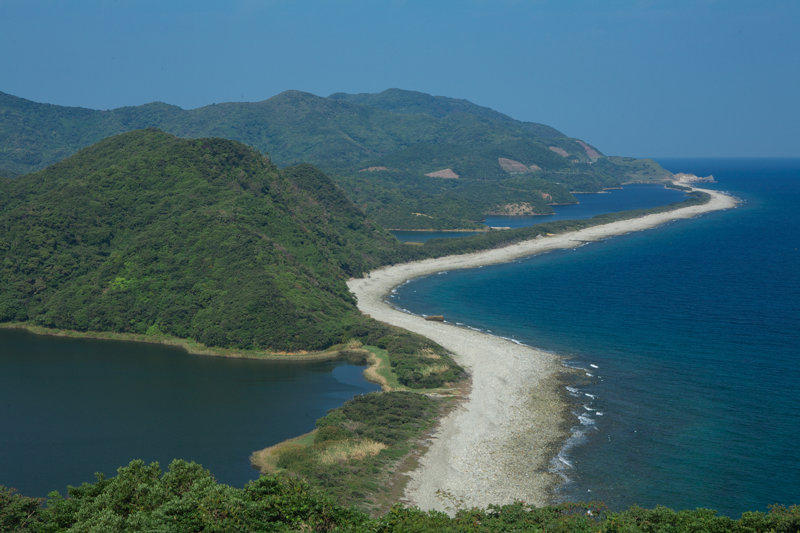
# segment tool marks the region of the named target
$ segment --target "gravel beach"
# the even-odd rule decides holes
[[[357,298],[360,311],[376,319],[423,335],[454,353],[457,361],[472,373],[472,385],[468,399],[441,421],[429,449],[421,459],[419,467],[411,473],[405,494],[405,502],[425,509],[446,510],[456,502],[468,507],[510,503],[516,499],[538,505],[546,505],[561,478],[548,471],[552,459],[569,433],[569,407],[561,398],[560,375],[565,369],[556,355],[451,324],[426,321],[421,317],[398,311],[385,302],[388,292],[408,280],[438,272],[501,263],[555,249],[572,248],[608,237],[651,228],[676,219],[691,218],[705,213],[735,207],[736,199],[716,191],[697,189],[709,193],[713,198],[705,204],[523,242],[500,249],[428,260],[382,268],[370,273],[370,278],[351,279],[347,284]]]

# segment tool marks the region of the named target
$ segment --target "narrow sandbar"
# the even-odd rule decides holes
[[[552,250],[572,248],[609,237],[652,228],[676,219],[691,218],[705,213],[734,207],[738,201],[718,191],[698,189],[711,195],[711,200],[705,204],[592,227],[577,231],[522,242],[504,248],[385,267],[370,273],[370,277],[350,280],[347,285],[357,298],[360,311],[376,319],[420,334],[438,343],[455,354],[456,361],[472,373],[472,386],[467,400],[442,420],[427,453],[421,458],[419,467],[411,473],[405,496],[406,502],[424,509],[444,510],[454,505],[442,493],[467,507],[509,503],[519,499],[538,506],[548,504],[559,478],[548,471],[551,459],[567,436],[569,408],[561,399],[558,378],[563,369],[558,356],[500,338],[444,323],[426,321],[419,317],[396,310],[384,301],[392,289],[410,279],[439,272],[500,263]]]

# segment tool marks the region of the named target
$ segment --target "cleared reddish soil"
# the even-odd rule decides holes
[[[446,169],[442,170],[436,172],[425,174],[426,176],[431,177],[444,178],[451,179],[455,179],[460,176],[456,174],[449,168]]]

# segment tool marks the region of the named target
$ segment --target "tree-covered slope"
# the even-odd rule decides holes
[[[181,108],[161,103],[155,103],[134,107],[126,107],[111,111],[104,111],[37,103],[0,92],[0,176],[7,177],[36,171],[71,156],[79,150],[110,136],[137,129],[153,127],[181,113]]]
[[[379,94],[348,95],[340,92],[326,98],[290,90],[262,102],[214,104],[189,111],[161,103],[103,111],[39,104],[0,92],[0,176],[11,177],[44,168],[105,137],[140,128],[156,127],[183,138],[219,137],[240,141],[270,154],[276,164],[283,166],[309,162],[325,170],[383,227],[472,228],[488,213],[503,212],[511,205],[523,205],[528,211],[543,214],[552,212],[548,204],[565,202],[551,199],[554,186],[563,201],[574,202],[568,191],[591,192],[633,181],[663,181],[672,175],[653,162],[604,157],[596,148],[541,124],[521,122],[470,102],[392,88]],[[539,195],[514,196],[502,181],[519,176],[533,178],[524,189],[532,191],[532,184],[548,182],[552,185],[538,190]],[[450,181],[428,175],[442,172],[457,179]],[[360,190],[378,191],[364,202]],[[389,203],[375,201],[379,196]]]
[[[477,105],[467,100],[451,98],[443,96],[433,96],[425,93],[392,88],[379,93],[368,93],[350,94],[339,92],[332,94],[328,98],[376,107],[397,113],[411,114],[420,113],[427,114],[439,118],[455,113],[467,113],[489,119],[510,122],[518,122],[513,118],[489,108]],[[567,137],[552,127],[536,123],[519,123],[540,137],[547,138]]]
[[[537,140],[539,136],[526,130],[525,124],[465,101],[469,108],[488,112],[453,112],[435,116],[425,113],[399,113],[376,106],[320,97],[297,91],[286,91],[262,102],[214,104],[189,111],[161,103],[103,111],[42,104],[0,93],[0,139],[3,147],[0,156],[0,168],[22,173],[38,170],[110,135],[147,127],[157,127],[181,137],[222,137],[240,141],[270,153],[274,161],[281,166],[304,162],[314,163],[328,169],[357,167],[364,161],[419,144],[457,144],[473,148],[523,139]],[[551,141],[573,151],[573,157],[584,161],[586,157],[580,145],[556,131],[543,126],[549,138],[541,147]],[[422,95],[408,91],[398,92]]]
[[[389,250],[397,246],[395,239],[369,221],[324,174],[308,164],[280,170],[260,153],[237,142],[218,139],[183,140],[157,130],[136,131],[108,138],[47,169],[12,180],[0,180],[0,321],[28,321],[48,327],[80,330],[163,333],[216,346],[286,350],[323,348],[340,341],[345,327],[358,321],[358,313],[344,280],[376,265],[382,247]]]

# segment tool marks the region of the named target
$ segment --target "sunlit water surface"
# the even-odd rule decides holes
[[[568,500],[599,500],[616,510],[634,504],[651,507],[659,504],[681,509],[709,507],[736,518],[744,510],[766,510],[771,503],[800,504],[800,461],[797,457],[800,424],[800,160],[694,159],[662,161],[668,170],[715,176],[720,183],[708,187],[729,191],[746,201],[739,208],[674,222],[655,229],[614,238],[573,250],[550,253],[508,264],[431,276],[402,286],[395,297],[395,303],[415,313],[436,315],[564,355],[570,365],[582,369],[583,379],[567,393],[573,404],[573,434],[551,466],[565,478],[559,497]]]

